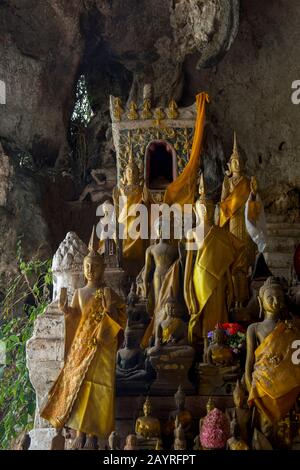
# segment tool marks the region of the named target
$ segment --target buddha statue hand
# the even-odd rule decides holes
[[[60,290],[59,300],[58,305],[59,303],[59,308],[63,313],[67,313],[68,311],[68,303],[67,288],[63,287]]]

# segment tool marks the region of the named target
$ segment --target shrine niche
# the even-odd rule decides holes
[[[161,140],[150,142],[146,150],[145,159],[145,182],[147,187],[152,190],[163,190],[177,177],[177,168],[176,153],[173,147],[168,142]]]

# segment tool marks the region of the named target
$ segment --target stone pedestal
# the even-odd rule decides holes
[[[150,356],[150,362],[157,374],[156,380],[152,383],[150,388],[151,394],[170,395],[174,394],[178,390],[178,386],[181,385],[186,394],[194,394],[195,388],[190,381],[188,377],[188,373],[193,363],[194,351],[192,350],[191,356],[176,357],[176,359],[170,359],[170,356],[163,353],[159,356]],[[181,350],[179,346],[177,350]]]
[[[52,438],[56,435],[56,431],[50,427],[49,423],[40,417],[40,408],[48,393],[51,387],[55,381],[64,363],[64,348],[65,326],[64,317],[59,309],[56,300],[49,305],[44,313],[36,319],[32,338],[27,342],[26,349],[26,359],[30,380],[36,392],[36,409],[34,427],[30,434],[31,440],[30,450],[50,450]]]
[[[212,365],[205,363],[200,363],[197,368],[198,386],[198,391],[199,395],[220,396],[225,396],[232,395],[234,389],[236,385],[236,381],[241,378],[241,372],[238,366],[220,366]]]

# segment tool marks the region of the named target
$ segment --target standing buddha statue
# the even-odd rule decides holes
[[[220,216],[219,225],[222,227],[227,227],[231,233],[244,242],[246,247],[245,260],[245,273],[241,272],[234,276],[234,282],[238,293],[237,304],[240,305],[249,297],[247,277],[249,266],[253,267],[255,262],[256,246],[248,232],[247,227],[247,218],[253,228],[263,209],[257,193],[257,183],[254,177],[250,179],[243,174],[243,163],[240,156],[237,143],[236,133],[234,133],[234,142],[233,151],[228,164],[229,169],[225,174],[222,190],[220,208]],[[246,204],[248,210],[245,212]],[[251,236],[255,239],[255,234]]]
[[[244,258],[245,246],[243,242],[225,229],[214,225],[214,216],[215,210],[214,203],[206,198],[203,175],[201,175],[199,190],[199,198],[196,202],[195,209],[198,220],[198,224],[196,228],[187,233],[187,253],[184,280],[184,297],[190,314],[189,331],[189,342],[196,344],[198,340],[206,337],[208,332],[214,329],[218,322],[228,322],[228,315],[229,309],[236,297],[236,293],[233,283],[233,277],[245,268]]]
[[[67,354],[64,366],[49,393],[46,404],[41,408],[41,416],[50,422],[52,426],[59,429],[65,426],[77,431],[77,436],[74,442],[74,448],[96,448],[96,438],[107,439],[114,428],[115,398],[115,368],[116,354],[121,332],[126,323],[125,304],[112,289],[107,287],[103,284],[104,264],[104,258],[97,252],[98,244],[94,228],[89,245],[89,253],[84,259],[84,273],[87,283],[85,287],[75,290],[71,305],[68,305],[68,301],[66,289],[62,289],[59,301],[60,308],[65,315],[66,319],[74,318],[74,323],[78,325],[73,334],[71,345]],[[67,325],[73,323],[66,320]]]
[[[128,162],[124,170],[124,174],[120,181],[118,186],[114,188],[113,197],[118,223],[123,227],[122,250],[122,264],[127,273],[135,277],[142,268],[146,247],[146,241],[139,237],[135,239],[131,237],[131,230],[135,227],[136,221],[136,217],[135,212],[131,213],[135,205],[142,204],[143,200],[143,180],[140,176],[139,169],[134,158],[132,146],[130,146],[127,152],[128,158]]]

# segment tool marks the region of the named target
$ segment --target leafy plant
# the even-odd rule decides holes
[[[5,344],[6,356],[6,363],[2,368],[0,375],[0,448],[5,449],[9,448],[12,440],[24,430],[32,428],[35,408],[35,392],[30,382],[26,362],[26,342],[32,335],[34,322],[38,315],[43,312],[48,302],[47,294],[45,294],[45,289],[49,288],[52,282],[50,261],[36,261],[25,262],[21,256],[21,245],[19,244],[17,253],[20,272],[7,288],[2,305],[2,315],[0,331],[0,341]],[[16,314],[15,309],[23,301],[22,313]]]

